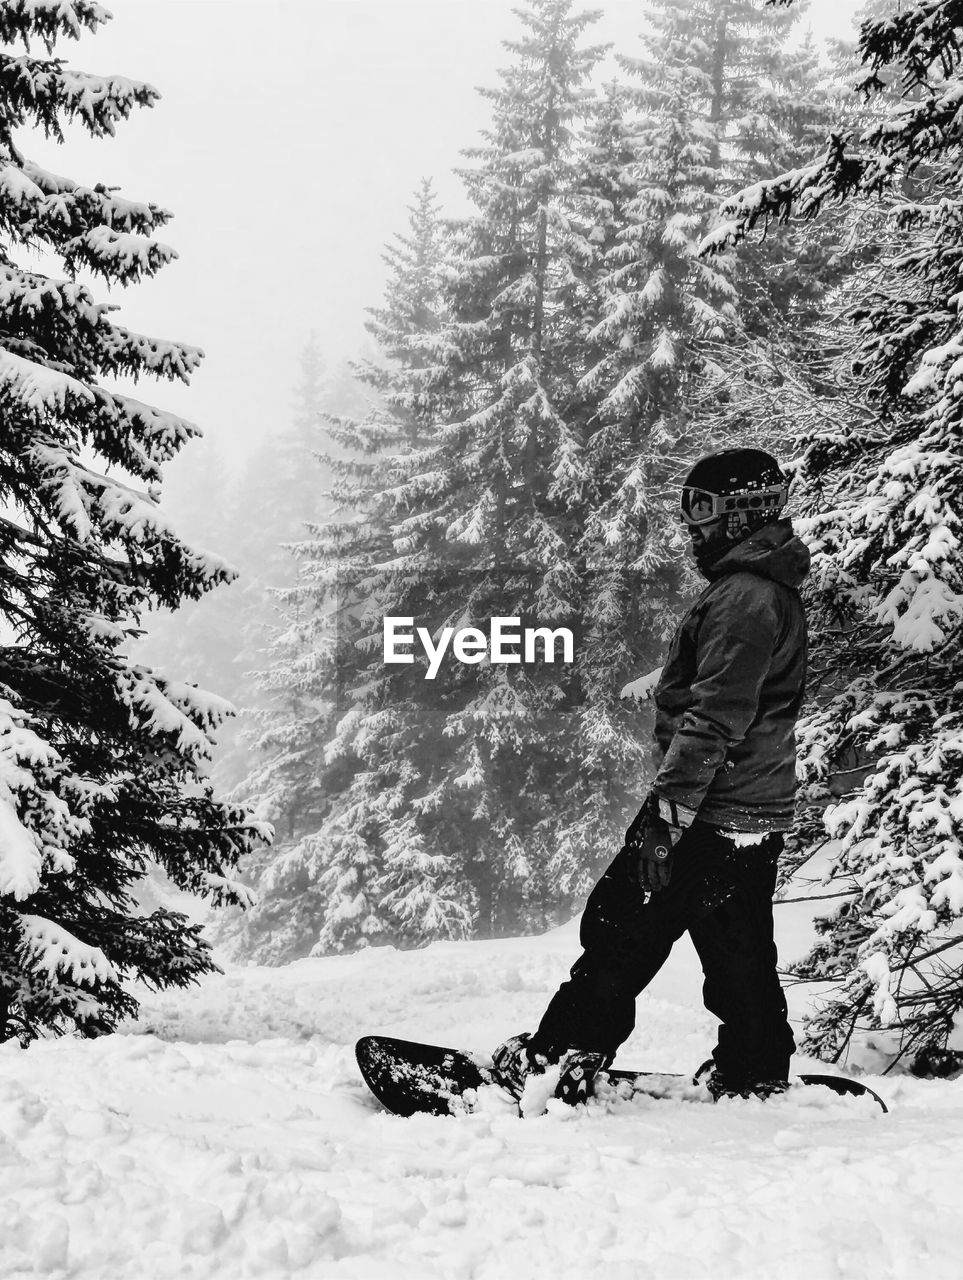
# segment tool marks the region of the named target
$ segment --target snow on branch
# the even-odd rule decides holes
[[[923,652],[934,650],[963,622],[963,583],[960,579],[958,557],[963,535],[953,491],[963,458],[953,438],[947,439],[941,428],[941,404],[914,440],[891,451],[879,463],[877,473],[867,484],[865,496],[846,513],[845,522],[851,532],[850,548],[841,561],[844,569],[865,553],[861,550],[890,526],[902,530],[901,543],[887,555],[886,563],[899,577],[888,576],[873,607],[877,622],[893,628],[892,640],[902,647]]]
[[[0,347],[0,387],[6,388],[15,399],[34,416],[43,412],[64,411],[71,399],[77,402],[91,402],[94,397],[89,388],[75,378],[14,354]]]
[[[19,38],[27,45],[31,37],[39,37],[51,53],[58,36],[79,40],[85,29],[92,32],[113,17],[108,9],[90,0],[5,0],[0,9],[0,43],[11,44]]]
[[[0,893],[22,901],[38,891],[44,867],[55,874],[73,870],[74,860],[68,849],[72,842],[90,835],[90,821],[83,813],[90,805],[82,790],[84,780],[65,772],[63,760],[57,750],[29,727],[29,715],[5,698],[0,698]],[[57,781],[74,794],[79,812],[74,812],[55,788]]]
[[[106,314],[116,309],[116,304],[96,303],[84,285],[68,280],[59,280],[0,264],[0,309],[8,318],[7,350],[18,348],[22,356],[37,355],[50,366],[60,363],[92,367],[103,374],[126,374],[135,378],[145,373],[187,383],[205,354],[198,347],[135,333],[110,323]],[[30,339],[16,336],[21,328],[31,333]],[[164,254],[163,246],[155,246]]]
[[[103,317],[112,307],[106,303],[97,304],[84,285],[68,280],[55,280],[41,274],[22,270],[5,263],[0,270],[0,310],[5,316],[28,319],[35,328],[45,322],[53,323],[68,316],[72,325],[81,319],[92,329],[96,329]]]
[[[246,909],[256,906],[259,901],[257,894],[248,886],[238,879],[204,871],[200,877],[200,883],[205,893],[212,898],[215,906],[226,905],[239,905]]]
[[[147,667],[132,665],[116,673],[116,684],[119,700],[129,708],[131,726],[153,735],[172,738],[177,751],[194,762],[209,759],[213,742],[212,731],[226,718],[234,713],[234,708],[227,700],[193,685],[163,680]]]
[[[12,798],[7,780],[8,766],[7,749],[5,743],[0,749],[0,895],[11,896],[18,901],[28,898],[39,889],[43,859],[34,836],[23,826]]]
[[[837,191],[829,168],[834,154],[829,150],[809,164],[748,186],[725,200],[719,207],[720,223],[701,239],[697,246],[697,255],[704,256],[718,252],[741,242],[761,218],[787,221],[793,211],[803,217],[814,217],[824,200]],[[842,146],[842,139],[832,138]]]
[[[236,708],[228,699],[203,689],[192,683],[173,681],[168,679],[164,681],[164,692],[168,701],[186,715],[189,715],[193,723],[199,723],[207,730],[213,732],[226,720],[236,714]]]
[[[84,943],[61,926],[39,915],[24,914],[18,917],[22,938],[22,947],[28,963],[51,980],[66,975],[74,982],[89,986],[96,982],[118,981],[117,971],[100,948]]]
[[[38,236],[57,244],[63,239],[98,226],[116,231],[135,232],[148,235],[168,222],[172,216],[169,211],[150,203],[133,201],[120,196],[115,190],[100,184],[93,188],[86,187],[69,178],[55,174],[28,159],[15,163],[12,158],[0,158],[0,220],[8,232],[24,243]]]
[[[963,596],[935,577],[908,571],[902,575],[898,582],[881,601],[876,610],[876,617],[880,623],[891,626],[893,642],[903,647],[921,652],[930,652],[944,641],[948,632],[958,627],[963,616]]]
[[[193,423],[175,414],[162,410],[121,393],[98,387],[92,389],[99,402],[99,416],[115,431],[120,430],[137,442],[138,450],[144,463],[162,463],[175,456],[187,442],[202,435],[201,429]],[[148,478],[158,478],[158,473],[151,468]],[[146,465],[142,474],[148,474]]]
[[[239,575],[236,567],[213,552],[185,546],[153,497],[115,479],[97,473],[78,462],[64,446],[37,443],[24,452],[42,472],[37,491],[47,497],[50,511],[64,529],[82,543],[96,537],[105,542],[117,541],[130,550],[136,545],[154,551],[162,548],[165,554],[178,559],[194,590],[203,590],[217,582],[231,581]]]
[[[890,18],[864,23],[858,51],[864,64],[875,68],[859,87],[866,91],[878,91],[882,86],[875,72],[894,60],[904,65],[903,89],[925,84],[926,92],[911,98],[906,94],[883,120],[862,132],[857,139],[863,154],[847,152],[850,133],[830,133],[826,152],[810,164],[749,186],[726,200],[718,210],[723,221],[701,240],[697,252],[703,256],[740,242],[760,218],[787,221],[791,213],[813,218],[828,197],[840,200],[853,193],[878,194],[890,186],[899,172],[912,169],[927,157],[941,155],[958,128],[963,92],[958,72],[960,61],[960,5],[943,0],[922,3]],[[934,65],[941,69],[942,79],[928,79]]]
[[[884,18],[863,22],[860,33],[859,50],[862,61],[878,70],[898,61],[905,65],[903,84],[915,85],[928,79],[931,69],[936,67],[938,72],[949,79],[960,58],[960,28],[963,22],[959,0],[917,0],[900,11],[899,5]]]
[[[61,117],[80,121],[94,137],[113,136],[116,122],[127,118],[135,106],[150,107],[161,95],[153,86],[120,76],[97,76],[65,68],[59,61],[47,61],[27,56],[14,57],[0,53],[0,100],[4,105],[4,113],[10,123],[22,123],[32,119],[59,142],[63,140]]]
[[[870,754],[883,747],[887,752],[878,758],[856,795],[830,806],[823,815],[826,828],[838,840],[836,856],[840,867],[856,877],[864,900],[873,905],[867,921],[872,925],[864,951],[882,947],[889,950],[914,932],[929,934],[963,914],[963,849],[959,834],[963,808],[963,783],[952,773],[963,744],[959,715],[951,713],[934,717],[926,700],[905,695],[903,705],[891,694],[888,715],[883,693],[878,695],[876,707],[850,719],[847,728],[863,726],[877,730],[864,745]],[[927,725],[926,730],[911,727],[913,716]]]
[[[88,541],[95,526],[103,537],[138,543],[177,540],[175,532],[161,514],[157,503],[148,495],[132,488],[115,479],[100,475],[76,461],[65,447],[37,442],[25,452],[38,467],[42,476],[38,488],[49,496],[51,508],[61,525],[79,541]]]
[[[144,277],[150,277],[178,256],[175,250],[170,246],[134,233],[117,231],[101,225],[89,229],[80,235],[65,241],[59,249],[69,270],[85,267],[93,273],[103,276],[107,280],[134,284]]]
[[[172,380],[178,379],[187,383],[205,354],[201,348],[175,342],[153,338],[116,326],[103,339],[103,349],[99,356],[101,367],[106,372],[131,374],[135,376],[145,372]]]
[[[925,351],[921,357],[919,370],[907,381],[903,388],[903,394],[907,396],[918,396],[935,390],[941,381],[947,393],[953,393],[956,385],[963,374],[963,334],[957,333],[946,341]]]
[[[882,1026],[890,1026],[897,1018],[896,1004],[891,993],[892,975],[886,956],[878,952],[866,957],[861,963],[861,967],[874,987],[873,1004],[873,1011]]]

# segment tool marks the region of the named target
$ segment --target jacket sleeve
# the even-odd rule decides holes
[[[726,577],[708,602],[696,638],[696,673],[691,689],[691,701],[669,745],[651,789],[657,798],[676,805],[685,826],[696,814],[716,774],[724,764],[727,750],[743,740],[757,715],[761,690],[771,664],[780,624],[777,601],[771,584],[755,575],[741,574]]]

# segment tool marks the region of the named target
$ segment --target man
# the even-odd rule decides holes
[[[552,1000],[535,1032],[512,1037],[492,1055],[503,1085],[520,1097],[527,1075],[559,1063],[558,1097],[574,1104],[590,1095],[595,1074],[607,1067],[635,1025],[635,998],[660,970],[677,938],[688,931],[704,968],[704,1004],[721,1020],[717,1044],[703,1078],[713,1097],[767,1095],[785,1088],[794,1044],[776,965],[772,910],[778,857],[793,816],[795,785],[795,724],[803,698],[806,661],[806,620],[798,589],[809,569],[809,552],[780,513],[788,498],[788,484],[775,459],[758,449],[729,449],[704,458],[689,472],[681,493],[681,517],[689,531],[695,563],[709,585],[682,620],[672,641],[655,694],[657,742],[663,757],[649,794],[626,834],[626,842],[591,893],[580,924],[581,956]]]

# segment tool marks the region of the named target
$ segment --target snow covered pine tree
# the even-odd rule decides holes
[[[253,747],[260,760],[238,788],[278,829],[274,846],[244,864],[258,898],[257,906],[241,915],[227,912],[216,941],[228,943],[236,954],[265,964],[284,963],[318,950],[340,950],[368,942],[399,940],[376,836],[377,819],[397,782],[394,757],[422,738],[442,744],[441,723],[424,699],[405,707],[397,701],[389,738],[397,745],[385,761],[373,724],[383,723],[379,702],[389,681],[372,669],[371,616],[405,615],[438,575],[431,565],[415,565],[398,574],[391,530],[399,518],[393,490],[419,472],[417,448],[428,444],[433,422],[444,419],[446,372],[431,351],[440,323],[440,277],[446,250],[440,212],[430,180],[422,180],[411,205],[407,232],[396,236],[383,255],[387,271],[384,305],[370,310],[366,327],[378,344],[378,358],[363,359],[353,368],[361,384],[374,391],[375,402],[361,421],[348,416],[350,405],[323,400],[331,444],[327,467],[314,466],[305,440],[300,467],[317,492],[332,486],[334,510],[325,521],[307,522],[309,537],[293,547],[299,566],[299,583],[281,596],[286,625],[269,647],[270,665],[256,675],[266,705],[255,713],[263,728]],[[405,857],[405,920],[425,936],[462,932],[466,912],[433,889],[451,859],[449,853],[426,851],[405,805],[390,804],[399,813],[397,844]],[[301,402],[307,406],[308,368]]]
[[[958,0],[924,0],[863,22],[859,46],[863,90],[871,101],[884,92],[883,68],[895,69],[903,98],[854,138],[852,129],[831,134],[826,152],[811,163],[746,189],[722,207],[729,221],[703,243],[704,251],[740,240],[758,221],[819,212],[823,203],[896,190],[893,216],[904,241],[851,312],[863,340],[852,371],[875,415],[845,418],[818,433],[803,460],[800,475],[810,494],[809,534],[818,591],[815,663],[837,672],[836,692],[814,708],[802,728],[801,757],[807,776],[828,776],[848,751],[866,763],[861,780],[825,813],[825,826],[836,842],[835,869],[854,889],[821,925],[822,936],[803,968],[804,976],[837,980],[837,989],[808,1026],[809,1048],[839,1058],[857,1027],[895,1028],[895,1050],[939,1057],[963,1010],[963,659],[963,548],[960,537],[963,473],[959,257],[963,246],[959,122],[963,4]]]
[[[159,96],[152,87],[117,76],[102,78],[71,70],[53,55],[56,40],[96,29],[110,14],[87,0],[9,0],[0,9],[0,222],[0,761],[0,1037],[29,1039],[44,1029],[99,1034],[138,1008],[127,981],[135,976],[154,986],[182,985],[216,967],[198,927],[173,910],[138,914],[131,889],[153,863],[161,865],[178,887],[230,903],[244,891],[229,875],[238,857],[271,833],[244,810],[219,803],[199,774],[214,729],[231,709],[222,699],[132,663],[123,650],[150,605],[175,606],[234,576],[229,565],[181,543],[158,509],[161,466],[198,432],[189,423],[105,387],[98,379],[121,374],[187,379],[202,355],[199,349],[149,338],[118,326],[77,277],[83,271],[120,286],[152,275],[175,255],[151,236],[171,216],[155,205],[127,200],[103,184],[87,187],[47,171],[22,155],[14,133],[33,124],[61,142],[63,121],[78,121],[96,138],[113,134],[115,123]],[[67,279],[52,278],[18,264],[27,247],[60,257]],[[44,42],[47,60],[30,54],[30,41]]]
[[[437,938],[515,933],[556,923],[581,888],[570,873],[598,843],[600,828],[624,826],[609,785],[615,753],[633,748],[595,731],[592,706],[583,707],[574,664],[533,664],[511,676],[501,664],[452,663],[449,683],[424,679],[424,669],[384,665],[382,617],[414,616],[436,635],[440,626],[485,628],[492,617],[517,617],[561,628],[585,616],[583,582],[588,575],[576,539],[584,504],[581,436],[587,406],[574,387],[585,363],[581,303],[572,302],[586,280],[569,218],[580,203],[575,135],[593,94],[587,82],[602,53],[582,41],[596,15],[574,11],[573,0],[532,0],[517,10],[522,34],[504,45],[512,56],[496,88],[482,91],[493,109],[481,145],[465,152],[473,166],[461,171],[474,212],[435,237],[430,202],[422,195],[389,266],[389,289],[371,331],[392,365],[381,389],[386,408],[355,428],[366,454],[390,445],[396,456],[376,458],[346,497],[369,515],[358,536],[339,542],[332,526],[312,553],[321,587],[325,565],[352,570],[367,592],[357,609],[355,655],[338,655],[350,705],[326,756],[360,764],[339,786],[332,819],[313,842],[327,900],[318,951],[349,949],[378,939],[413,944]]]

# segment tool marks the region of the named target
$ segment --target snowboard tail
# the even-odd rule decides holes
[[[466,1095],[482,1086],[495,1083],[491,1072],[483,1069],[467,1053],[438,1046],[385,1037],[367,1036],[357,1042],[356,1055],[363,1078],[371,1091],[387,1110],[404,1117],[418,1113],[445,1115],[465,1109]]]
[[[415,1114],[448,1115],[471,1111],[478,1088],[498,1084],[489,1066],[461,1050],[389,1037],[365,1036],[356,1043],[356,1056],[363,1077],[370,1090],[386,1109],[399,1116],[410,1116]],[[604,1074],[612,1085],[628,1084],[633,1092],[655,1097],[673,1096],[666,1084],[691,1082],[691,1077],[683,1073],[664,1073],[609,1069]],[[840,1076],[807,1073],[792,1081],[793,1085],[825,1087],[840,1095],[872,1098],[884,1113],[889,1109],[879,1095],[862,1083]]]

